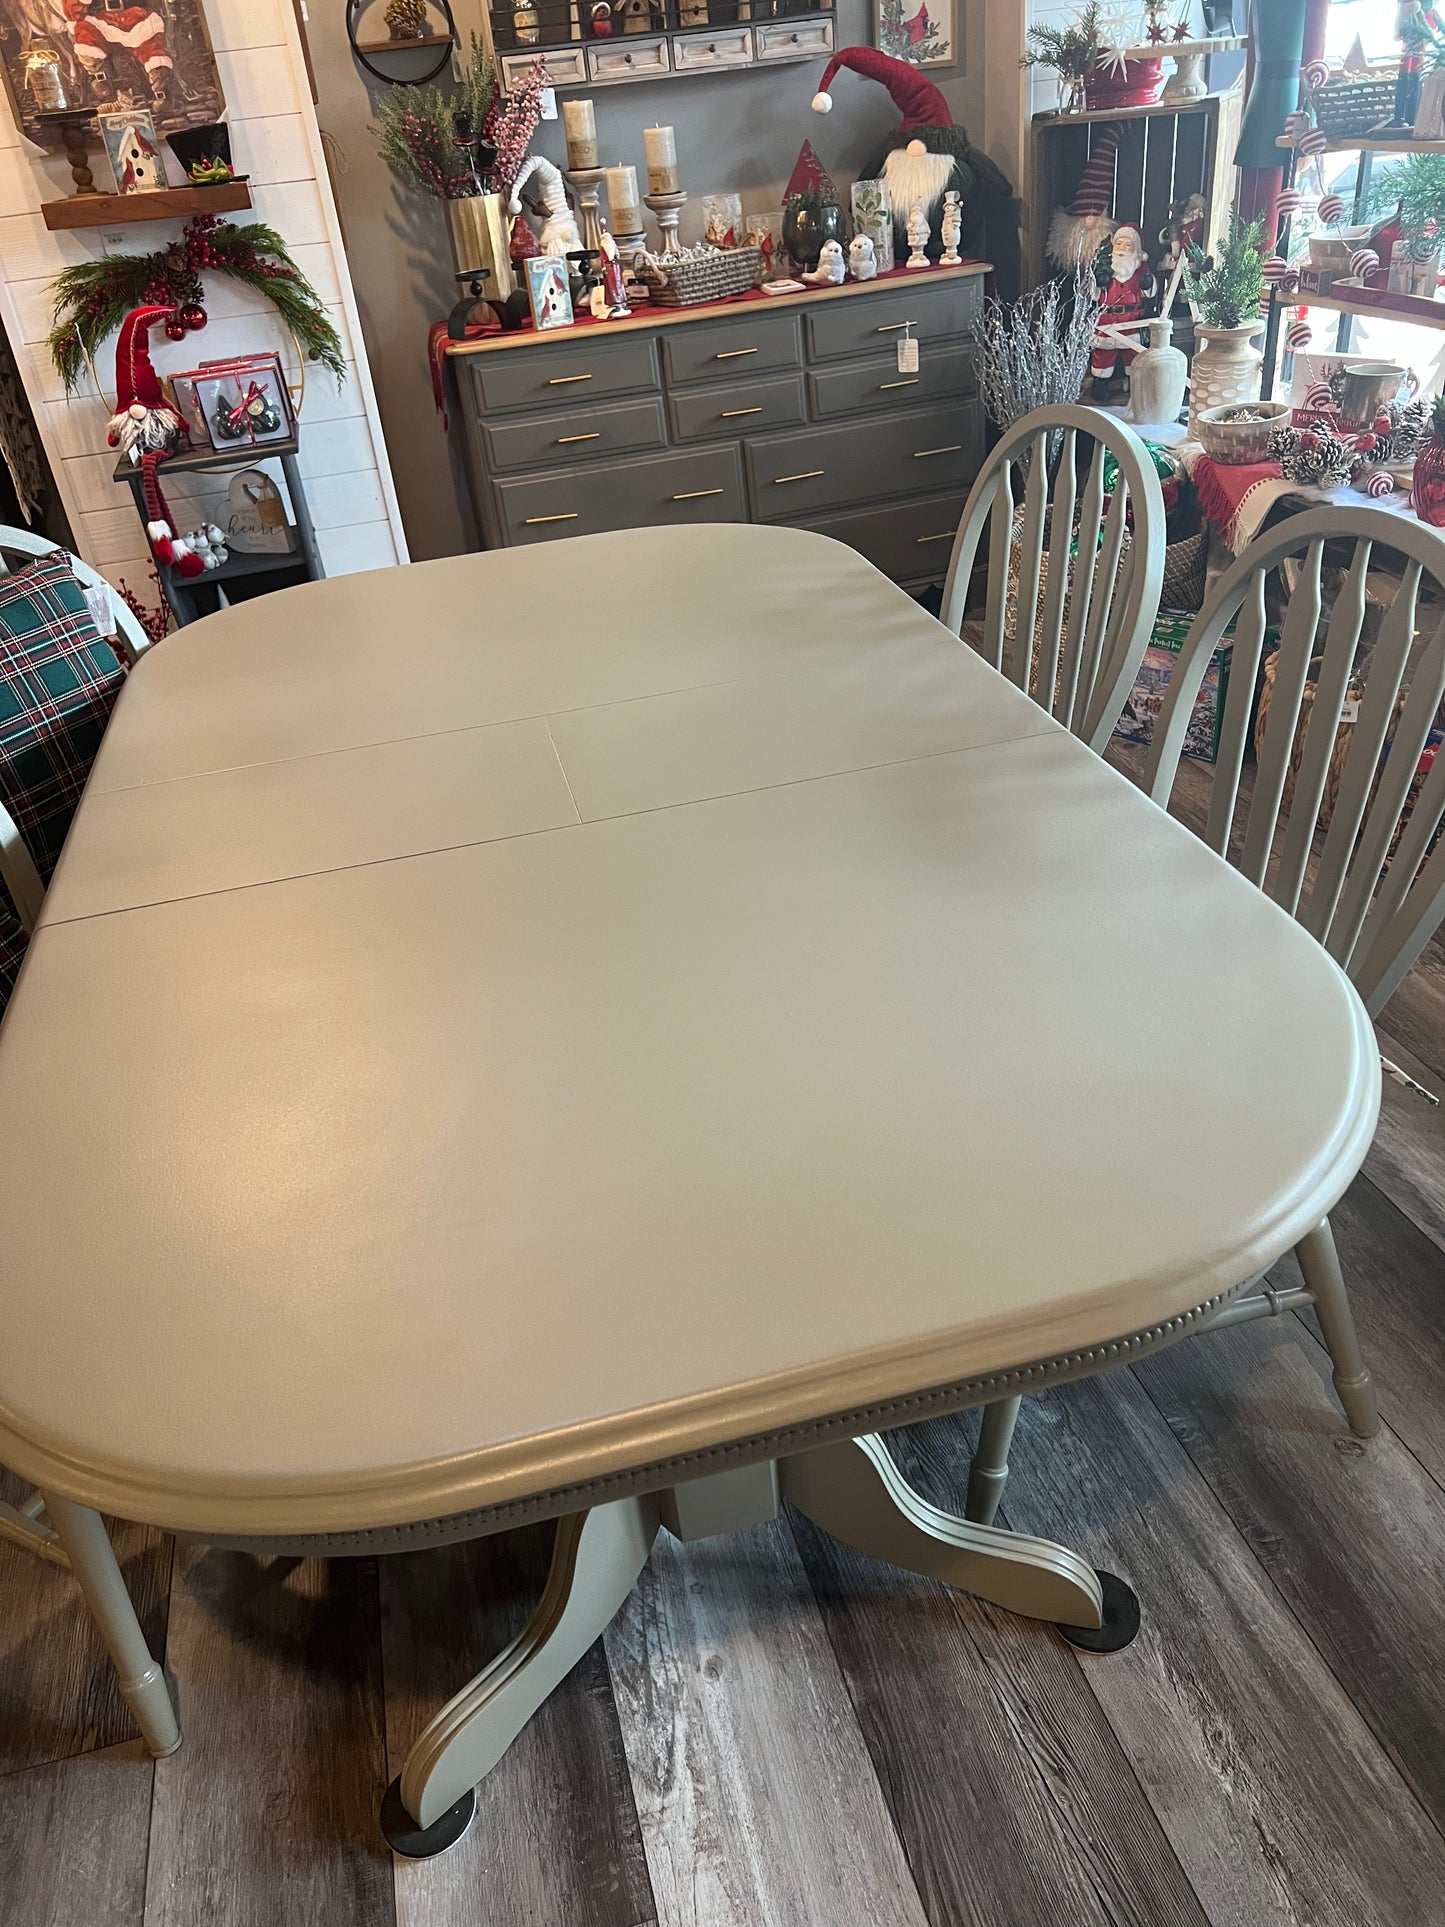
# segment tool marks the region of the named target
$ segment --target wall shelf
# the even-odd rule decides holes
[[[1428,139],[1405,135],[1393,137],[1376,132],[1331,140],[1324,151],[1328,153],[1352,152],[1378,154],[1445,154],[1445,139]],[[1280,136],[1276,138],[1276,147],[1288,149],[1295,145],[1288,136]]]
[[[54,231],[169,219],[186,219],[198,214],[220,213],[249,208],[252,204],[249,185],[244,179],[212,185],[197,185],[128,194],[110,193],[83,194],[43,202],[40,209],[47,229]]]
[[[358,43],[356,51],[362,55],[373,56],[380,54],[399,54],[419,51],[434,50],[454,45],[452,37],[446,34],[433,34],[406,38],[389,37],[375,41]]]
[[[1314,294],[1301,291],[1280,297],[1281,307],[1318,307],[1357,317],[1363,317],[1434,329],[1445,329],[1445,301],[1420,299],[1419,307],[1406,310],[1367,300],[1356,300],[1333,294]]]

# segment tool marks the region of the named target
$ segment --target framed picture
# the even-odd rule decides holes
[[[528,291],[534,326],[541,331],[572,325],[574,318],[566,263],[556,257],[544,255],[528,259],[526,263]]]
[[[921,67],[955,65],[959,58],[955,18],[955,0],[876,0],[876,43],[880,51],[909,64]]]
[[[97,121],[113,172],[117,191],[122,194],[150,191],[166,187],[165,170],[152,117],[145,108],[130,111],[100,114]]]
[[[69,104],[105,114],[150,115],[155,135],[216,122],[224,116],[225,104],[207,32],[203,0],[168,0],[164,7],[134,4],[127,0],[0,0],[0,70],[17,122],[26,138],[42,147],[59,147],[60,139],[37,118],[35,93],[25,85],[26,56],[41,48],[55,52],[58,78]]]

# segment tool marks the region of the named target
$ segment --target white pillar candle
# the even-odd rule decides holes
[[[655,194],[669,194],[679,192],[679,178],[674,129],[670,126],[654,126],[643,129],[649,192]]]
[[[642,231],[643,224],[640,209],[636,168],[631,165],[608,167],[606,173],[612,232],[616,234],[635,234]]]
[[[596,168],[600,162],[593,101],[589,99],[569,99],[562,102],[563,123],[569,169],[576,171]]]

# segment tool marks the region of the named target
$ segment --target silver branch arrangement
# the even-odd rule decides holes
[[[1076,275],[1071,291],[1063,280],[1053,280],[1007,304],[990,297],[981,304],[976,341],[979,385],[984,406],[992,422],[1003,432],[1032,410],[1048,405],[1078,403],[1090,372],[1091,346],[1097,323],[1101,292],[1091,269]]]

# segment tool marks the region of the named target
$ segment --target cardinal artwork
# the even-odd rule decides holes
[[[35,118],[36,101],[24,84],[23,64],[26,51],[44,45],[56,53],[67,97],[77,105],[105,112],[147,108],[160,135],[221,121],[226,106],[208,38],[202,0],[153,0],[153,4],[130,5],[121,0],[0,0],[0,50],[6,85],[23,134],[39,145],[55,145],[55,136]]]
[[[877,38],[879,48],[885,53],[910,65],[951,64],[956,58],[951,0],[879,0]]]
[[[1111,255],[1111,279],[1100,306],[1098,318],[1101,325],[1118,324],[1139,319],[1155,291],[1155,280],[1149,269],[1139,228],[1122,224],[1113,235]],[[1090,362],[1097,397],[1101,386],[1120,380],[1134,358],[1134,352],[1107,340],[1096,340]]]

